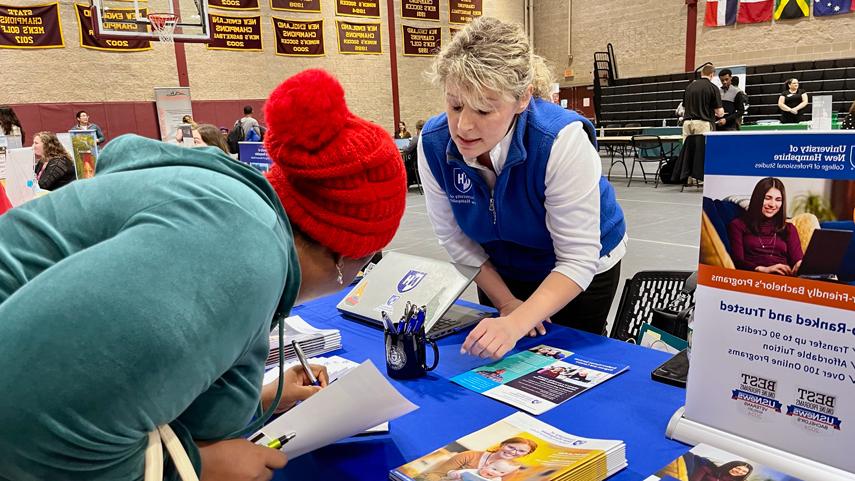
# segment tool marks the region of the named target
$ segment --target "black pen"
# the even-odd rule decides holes
[[[268,443],[267,446],[273,449],[279,449],[286,444],[295,437],[296,437],[296,433],[292,432],[284,435]]]
[[[311,386],[320,386],[320,382],[316,378],[313,373],[303,352],[296,340],[292,340],[292,347],[293,347],[297,357],[302,366],[305,373],[309,381]]]

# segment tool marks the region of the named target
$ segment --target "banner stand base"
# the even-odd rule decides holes
[[[671,439],[685,443],[692,446],[702,443],[724,450],[742,455],[747,459],[755,461],[806,481],[855,481],[855,474],[753,441],[691,420],[684,417],[684,407],[680,407],[671,418],[666,429],[666,436]]]

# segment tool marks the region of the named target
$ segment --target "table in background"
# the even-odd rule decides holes
[[[320,449],[291,461],[286,468],[277,472],[274,479],[279,481],[350,480],[380,481],[387,479],[387,472],[516,412],[515,408],[471,391],[449,381],[451,377],[484,364],[486,360],[459,354],[459,348],[466,334],[461,333],[438,340],[441,354],[438,369],[419,380],[390,381],[402,394],[421,408],[391,422],[390,434],[351,438]],[[535,338],[523,338],[517,345],[517,352],[543,343],[606,361],[629,364],[630,370],[536,418],[565,431],[585,437],[625,440],[629,467],[609,479],[616,481],[640,480],[653,473],[687,450],[687,446],[666,438],[664,433],[670,417],[684,402],[685,390],[652,381],[649,372],[669,358],[668,354],[555,325],[547,325],[548,335]],[[342,292],[294,308],[292,312],[318,328],[337,328],[341,330],[343,349],[332,353],[359,362],[370,359],[385,376],[385,359],[382,331],[342,318],[335,307],[343,296]]]

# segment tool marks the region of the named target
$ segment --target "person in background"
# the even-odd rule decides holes
[[[419,185],[418,176],[418,161],[417,154],[420,134],[425,124],[425,120],[419,120],[416,124],[417,132],[408,146],[402,152],[406,169],[408,182],[408,186]]]
[[[96,142],[99,144],[103,142],[105,138],[101,129],[97,124],[90,122],[90,117],[86,111],[78,111],[76,114],[76,123],[69,130],[95,130]]]
[[[500,317],[484,319],[471,331],[460,350],[475,356],[501,358],[525,335],[545,334],[546,320],[603,335],[609,308],[620,279],[620,262],[625,253],[627,238],[624,216],[611,185],[602,175],[594,127],[586,118],[547,101],[553,78],[542,57],[535,55],[521,26],[482,16],[458,32],[435,59],[431,73],[435,84],[444,89],[446,112],[427,121],[418,148],[420,178],[424,187],[428,216],[438,240],[456,263],[482,267],[475,279],[481,303],[497,307]]]
[[[395,133],[394,138],[397,139],[406,139],[413,138],[411,134],[407,129],[405,121],[399,121],[398,128]]]
[[[151,430],[177,436],[195,471],[205,481],[267,480],[288,461],[284,453],[244,439],[268,421],[273,411],[285,409],[317,392],[299,366],[262,389],[271,328],[281,325],[293,305],[341,290],[376,252],[386,245],[397,231],[406,203],[405,176],[399,152],[387,132],[349,112],[340,83],[323,70],[306,70],[286,80],[272,92],[264,108],[271,129],[265,144],[274,165],[266,176],[214,149],[185,148],[133,135],[122,136],[109,143],[98,160],[98,175],[31,201],[0,216],[0,427],[0,479],[64,480],[142,480],[147,450],[162,452]],[[329,381],[323,366],[313,367],[323,386]],[[174,464],[166,462],[165,479],[176,479]]]
[[[743,90],[739,88],[740,84],[740,76],[732,76],[731,81],[731,87],[738,89],[738,96],[740,101],[742,102],[743,108],[742,112],[739,113],[737,117],[737,124],[740,129],[743,122],[743,117],[748,115],[748,110],[750,106],[749,102],[749,98],[747,94]]]
[[[802,249],[797,229],[792,223],[786,222],[786,191],[783,183],[779,178],[769,177],[759,180],[753,191],[747,212],[741,217],[736,218],[728,224],[728,235],[731,245],[731,256],[738,269],[789,276],[797,274],[803,255]]]
[[[40,189],[53,191],[70,183],[76,179],[74,164],[69,155],[57,137],[53,132],[43,131],[38,133],[34,136],[32,146],[36,162],[34,169]]]
[[[841,124],[840,128],[842,129],[851,130],[855,129],[855,101],[853,101],[849,109],[848,113]]]
[[[260,127],[258,121],[252,116],[253,112],[253,106],[247,105],[243,108],[244,116],[236,121],[235,126],[240,122],[243,133],[243,138],[240,140],[246,141],[250,141],[250,136],[255,133],[260,139]]]
[[[184,115],[182,118],[182,123],[191,125],[192,128],[196,128],[198,124],[194,121],[190,115]]]
[[[25,136],[24,131],[16,114],[10,106],[6,105],[0,105],[0,135],[11,136],[19,136],[23,140]]]
[[[201,146],[213,146],[219,148],[228,155],[228,148],[220,129],[213,125],[209,124],[198,124],[193,130],[194,145],[198,147]]]
[[[799,80],[792,78],[786,81],[786,90],[779,95],[778,106],[781,111],[781,123],[788,124],[799,123],[802,115],[802,111],[809,103],[808,95],[804,89],[799,88]]]
[[[740,129],[739,119],[744,109],[742,102],[741,90],[731,85],[732,76],[732,70],[724,68],[718,74],[721,84],[720,91],[720,95],[724,112],[724,116],[716,120],[716,131],[734,131]]]
[[[707,63],[701,70],[701,77],[690,83],[685,92],[682,104],[684,109],[682,137],[685,142],[687,135],[702,134],[713,130],[717,119],[724,116],[720,89],[711,82],[716,70],[712,64]]]
[[[183,115],[181,123],[184,124],[189,125],[191,129],[196,129],[198,125],[192,118],[190,115]],[[175,135],[175,139],[178,144],[182,144],[184,135],[184,133],[179,126],[176,130]]]

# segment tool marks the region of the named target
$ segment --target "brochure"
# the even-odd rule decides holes
[[[536,415],[544,413],[571,398],[627,370],[629,366],[605,362],[577,355],[569,351],[545,345],[540,345],[535,347],[453,377],[452,381],[462,386]]]
[[[526,481],[603,480],[627,466],[624,442],[616,440],[587,439],[564,432],[523,413],[518,412],[480,430],[465,436],[422,457],[390,471],[389,480],[396,481]]]
[[[761,481],[801,481],[800,479],[780,472],[735,454],[704,444],[699,444],[683,455],[673,461],[655,474],[648,477],[645,481],[683,481],[706,480]]]

